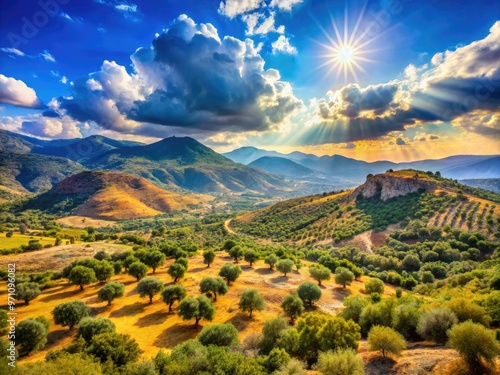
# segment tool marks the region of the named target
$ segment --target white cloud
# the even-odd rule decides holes
[[[61,83],[66,84],[67,84],[68,81],[66,76],[63,75],[60,81]]]
[[[138,11],[138,6],[135,4],[131,4],[123,3],[115,6],[115,9],[123,13],[134,13]]]
[[[259,8],[263,3],[264,5],[264,0],[228,0],[224,1],[221,1],[219,5],[219,13],[223,14],[230,18],[234,18],[235,16],[243,14],[254,10]]]
[[[48,50],[44,50],[41,54],[40,52],[40,57],[41,57],[46,60],[52,62],[56,62],[55,58],[52,56]]]
[[[288,54],[295,54],[297,53],[297,49],[293,46],[291,45],[289,40],[286,36],[282,35],[280,35],[278,39],[273,43],[272,44],[272,48],[273,54],[281,53]]]
[[[254,13],[246,14],[242,16],[242,20],[246,23],[246,35],[252,36],[250,35],[266,34],[272,32],[283,34],[285,30],[284,26],[282,25],[277,28],[275,26],[275,13],[271,12],[267,17],[261,13],[256,12]]]
[[[25,56],[25,53],[16,48],[0,48],[0,50],[6,53],[18,56]]]
[[[303,2],[303,0],[272,0],[269,6],[272,7],[287,11],[290,11],[293,7],[294,6]]]
[[[37,96],[35,90],[29,87],[22,81],[0,74],[0,103],[9,104],[16,106],[30,108],[43,108],[43,105]]]
[[[61,17],[66,19],[72,22],[74,22],[74,21],[71,16],[68,16],[70,15],[64,12],[60,12],[60,14],[59,14]]]

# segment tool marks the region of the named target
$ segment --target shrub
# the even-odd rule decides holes
[[[321,375],[365,375],[363,360],[357,356],[355,351],[351,349],[339,349],[336,351],[330,351],[319,353],[318,362],[315,368]]]
[[[419,321],[420,315],[418,309],[416,305],[409,303],[411,304],[404,304],[400,305],[395,308],[392,323],[392,327],[400,333],[407,339],[411,338],[415,338],[416,334],[417,326]]]
[[[142,352],[142,351],[136,341],[129,337],[131,336],[107,332],[109,333],[102,333],[97,335],[92,338],[91,344],[85,351],[86,353],[91,355],[100,360],[101,363],[105,363],[108,361],[112,362],[116,367],[120,367],[132,362],[136,362]]]
[[[447,331],[454,325],[458,323],[458,320],[455,314],[448,308],[436,308],[423,313],[417,326],[417,331],[420,336],[426,339],[432,340],[438,343],[443,344],[447,341]]]
[[[294,358],[293,358],[286,364],[281,366],[279,370],[274,373],[276,375],[307,375],[303,364],[298,360]]]
[[[472,322],[481,324],[489,328],[489,326],[491,319],[488,315],[484,307],[480,306],[473,302],[464,298],[454,298],[447,303],[447,307],[455,314],[459,322],[464,322],[470,319]]]
[[[380,350],[385,358],[387,353],[393,354],[399,356],[401,351],[406,348],[406,342],[401,334],[400,334],[389,327],[377,326],[373,326],[368,334],[368,338],[369,350]]]
[[[358,295],[359,296],[348,297],[344,298],[343,305],[344,303],[344,309],[340,312],[339,316],[340,316],[347,320],[351,319],[352,320],[357,323],[359,323],[361,314],[364,308],[369,304],[369,300]]]
[[[496,356],[500,354],[500,346],[495,338],[495,334],[480,324],[469,321],[455,325],[450,329],[448,345],[458,351],[469,367],[472,373],[481,373],[481,359],[493,364]]]
[[[238,343],[238,332],[234,325],[230,323],[224,324],[213,324],[203,328],[197,338],[204,346],[214,345],[219,346],[231,346]]]
[[[273,319],[265,322],[263,329],[263,334],[262,339],[260,343],[260,350],[261,354],[265,355],[269,354],[271,350],[275,347],[277,342],[280,337],[281,332],[288,328],[288,324],[284,318],[280,317]]]
[[[365,284],[365,292],[369,294],[376,293],[380,294],[381,296],[384,292],[384,290],[385,286],[383,281],[379,279],[375,278],[373,278]]]

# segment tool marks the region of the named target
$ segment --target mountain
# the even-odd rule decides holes
[[[393,224],[398,224],[397,228],[403,232],[411,230],[405,228],[411,220],[416,220],[418,224],[417,230],[411,229],[412,233],[406,236],[414,239],[421,235],[423,240],[428,239],[431,227],[443,228],[448,225],[453,228],[479,233],[486,238],[493,238],[498,231],[494,218],[500,215],[500,194],[459,184],[454,180],[443,178],[436,174],[410,170],[401,170],[367,177],[366,182],[357,188],[339,193],[324,194],[287,200],[257,211],[251,212],[232,220],[231,226],[235,231],[280,242],[287,241],[303,244],[309,244],[317,242],[324,244],[349,241],[362,233],[370,231],[377,232],[383,231]],[[428,227],[427,231],[418,231],[422,228]]]
[[[222,155],[236,162],[248,165],[253,162],[263,157],[278,157],[285,158],[290,160],[295,161],[307,158],[312,158],[314,159],[318,157],[311,154],[307,154],[296,151],[289,154],[285,154],[274,151],[269,151],[260,149],[253,147],[246,146],[239,148],[227,153],[223,153]]]
[[[288,184],[281,178],[254,168],[233,162],[193,139],[188,137],[171,137],[149,145],[123,148],[112,150],[84,161],[84,165],[91,169],[98,170],[119,171],[149,179],[159,186],[172,186],[199,192],[243,192],[248,190],[269,193],[273,193],[289,189]]]
[[[38,192],[50,189],[55,184],[61,181],[68,176],[86,170],[81,164],[76,163],[64,158],[30,154],[26,154],[8,151],[0,151],[0,186],[24,193],[29,192]]]
[[[0,151],[7,151],[23,153],[27,153],[31,152],[34,148],[39,147],[50,146],[54,146],[62,147],[75,141],[74,139],[68,139],[44,140],[19,134],[4,130],[0,130]]]
[[[492,191],[496,193],[500,193],[500,178],[494,178],[490,179],[470,179],[460,180],[459,182],[466,185],[473,187]]]
[[[316,172],[293,161],[285,158],[280,157],[264,156],[254,161],[249,164],[250,167],[258,168],[270,173],[282,175],[287,177],[296,178],[303,178],[303,177],[315,175],[318,172]]]
[[[86,171],[71,176],[58,183],[53,189],[32,199],[27,203],[26,208],[35,208],[57,213],[62,211],[76,215],[99,219],[114,220],[123,220],[144,217],[154,216],[164,212],[173,211],[178,211],[198,206],[211,199],[210,197],[192,194],[179,194],[161,189],[145,179],[117,172],[104,172]]]
[[[66,144],[62,145],[57,144],[53,145],[49,143],[34,147],[31,151],[33,153],[45,155],[64,157],[71,160],[80,162],[91,157],[95,157],[111,150],[126,147],[131,147],[143,145],[142,143],[136,142],[116,140],[99,135],[94,135],[86,138],[73,140]]]
[[[324,173],[329,178],[335,177],[360,183],[365,179],[366,175],[382,173],[390,169],[396,170],[411,169],[434,172],[439,171],[444,176],[449,178],[458,179],[500,178],[500,157],[495,155],[460,155],[439,159],[432,159],[410,162],[397,163],[386,161],[367,162],[337,155],[318,157],[314,155],[295,152],[288,154],[283,154],[272,151],[268,151],[252,147],[242,147],[223,155],[232,159],[247,164],[266,156],[279,157],[289,159],[314,171]]]

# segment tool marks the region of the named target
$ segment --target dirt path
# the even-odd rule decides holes
[[[225,221],[224,224],[225,229],[227,230],[229,234],[236,234],[236,232],[230,228],[230,223],[232,220],[233,219],[229,219]]]

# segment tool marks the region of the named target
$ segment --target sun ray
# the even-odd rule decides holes
[[[337,80],[341,75],[346,83],[351,76],[356,82],[360,80],[357,72],[366,73],[360,62],[371,63],[375,61],[366,57],[366,55],[376,50],[373,49],[369,50],[365,48],[380,36],[378,35],[374,37],[367,38],[367,30],[358,35],[358,32],[362,26],[363,18],[366,7],[366,3],[354,23],[354,28],[350,31],[348,21],[349,19],[347,9],[345,10],[343,23],[342,27],[336,22],[332,15],[330,15],[332,32],[328,32],[324,27],[318,24],[320,29],[327,39],[326,43],[318,41],[314,41],[321,46],[327,52],[323,55],[327,60],[317,68],[323,68],[328,65],[328,74],[335,70]]]

